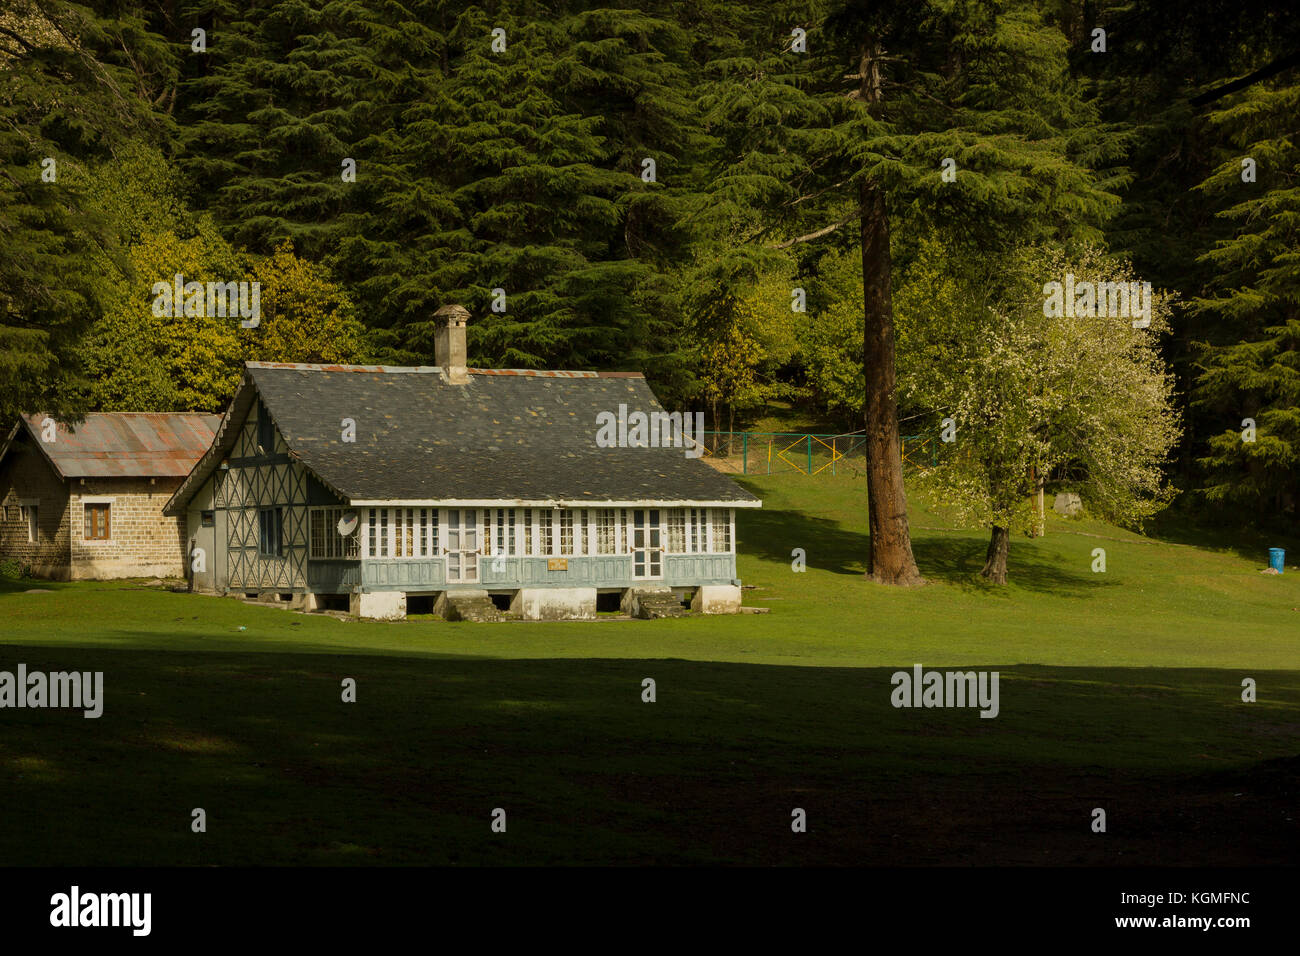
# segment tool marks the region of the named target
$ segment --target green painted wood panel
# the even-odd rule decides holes
[[[615,588],[659,584],[676,587],[690,587],[705,584],[731,584],[735,576],[735,560],[732,554],[708,554],[704,555],[664,555],[663,576],[658,579],[633,579],[631,555],[572,556],[564,558],[567,568],[552,570],[546,557],[480,557],[479,582],[456,582],[455,587],[507,590],[523,587],[582,587]],[[419,559],[366,558],[360,562],[362,587],[373,590],[437,590],[446,587],[445,558]]]

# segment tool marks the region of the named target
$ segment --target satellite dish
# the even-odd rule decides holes
[[[347,537],[353,534],[357,529],[359,522],[359,518],[357,514],[354,510],[348,510],[343,514],[338,523],[337,528],[339,535],[343,537]]]

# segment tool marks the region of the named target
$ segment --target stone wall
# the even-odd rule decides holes
[[[71,549],[72,579],[101,579],[131,577],[185,577],[186,532],[184,519],[163,516],[162,509],[181,482],[181,478],[87,478],[70,482],[69,510],[71,522]],[[86,504],[110,503],[110,540],[106,542],[86,540],[84,528]]]
[[[66,483],[60,479],[39,450],[33,446],[25,434],[16,439],[0,467],[0,553],[0,559],[17,561],[26,566],[38,577],[65,580],[69,577],[70,525]],[[37,499],[37,541],[29,543],[28,522],[18,505],[19,499]]]

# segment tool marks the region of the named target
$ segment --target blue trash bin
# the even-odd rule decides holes
[[[1285,550],[1281,548],[1269,548],[1269,565],[1279,573],[1283,573],[1284,569]]]

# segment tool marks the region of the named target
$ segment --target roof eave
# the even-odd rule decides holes
[[[14,440],[17,436],[20,428],[24,428],[33,439],[33,443],[60,481],[67,481],[69,476],[65,474],[51,455],[44,448],[44,443],[23,414],[18,414],[19,421],[11,430],[0,453],[0,461],[9,450]]]
[[[639,500],[545,499],[452,499],[444,498],[414,499],[368,499],[356,498],[348,501],[352,507],[542,507],[563,508],[586,507],[717,507],[758,509],[762,507],[762,499],[729,500],[715,499],[643,499]]]

